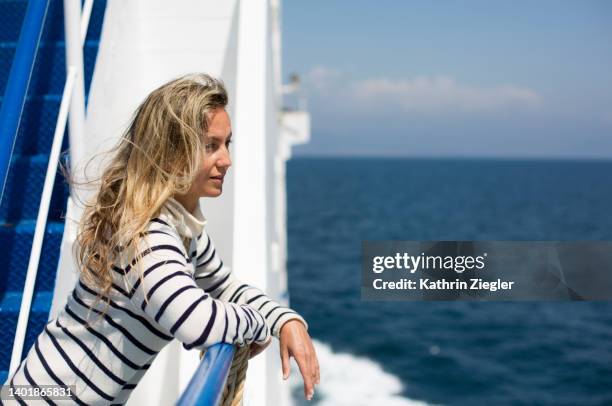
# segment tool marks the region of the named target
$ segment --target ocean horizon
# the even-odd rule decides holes
[[[550,240],[583,241],[612,240],[612,190],[609,179],[612,168],[612,160],[595,159],[467,158],[299,157],[287,162],[288,239],[288,274],[291,305],[309,321],[309,332],[316,341],[321,365],[321,384],[312,402],[322,405],[511,404],[567,404],[596,405],[612,403],[612,302],[366,302],[360,300],[361,240]],[[305,404],[294,368],[293,391],[296,404]]]

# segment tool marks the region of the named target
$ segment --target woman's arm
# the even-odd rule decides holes
[[[247,304],[255,308],[264,316],[273,336],[280,339],[280,330],[286,322],[293,319],[299,320],[307,330],[308,324],[299,314],[290,308],[281,305],[276,301],[272,299],[259,289],[237,279],[229,267],[225,266],[208,234],[204,230],[198,242],[195,278],[197,285],[212,296],[228,302],[239,304]]]
[[[304,396],[310,400],[314,393],[314,386],[319,383],[319,365],[314,346],[310,337],[307,332],[308,324],[297,312],[281,305],[267,296],[259,289],[242,282],[236,278],[229,267],[224,266],[209,236],[204,230],[198,242],[195,278],[197,283],[204,291],[221,299],[230,302],[251,305],[263,314],[274,336],[278,338],[284,380],[288,378],[290,371],[290,356],[295,359],[304,380]],[[253,353],[260,352],[257,348]]]
[[[240,305],[215,299],[198,287],[189,271],[185,251],[179,236],[169,226],[163,229],[149,231],[143,238],[140,245],[141,258],[137,262],[142,266],[137,268],[136,261],[132,260],[132,265],[125,268],[125,278],[129,284],[128,288],[136,287],[131,302],[139,308],[174,337],[181,341],[186,349],[205,349],[214,344],[222,342],[239,345],[246,345],[254,342],[260,344],[267,342],[270,338],[269,329],[261,315],[247,304]],[[140,282],[136,269],[142,270],[144,281]]]

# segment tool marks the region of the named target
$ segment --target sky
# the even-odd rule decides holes
[[[298,73],[311,119],[311,139],[308,144],[294,147],[294,155],[453,157],[472,157],[612,159],[612,1],[604,0],[512,0],[465,1],[399,0],[283,0],[282,5],[282,61],[284,82],[288,82],[290,73]],[[286,105],[296,106],[294,97],[286,97]]]

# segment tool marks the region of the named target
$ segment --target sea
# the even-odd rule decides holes
[[[306,317],[320,363],[321,381],[311,402],[304,401],[301,379],[294,363],[290,380],[295,405],[341,405],[612,405],[612,302],[407,302],[361,301],[361,240],[563,240],[567,241],[612,240],[612,161],[479,159],[374,158],[334,158],[296,157],[287,162],[288,285],[291,306]]]

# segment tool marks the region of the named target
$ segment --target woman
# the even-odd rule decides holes
[[[76,385],[71,399],[78,404],[124,404],[160,350],[175,337],[188,349],[202,350],[221,342],[242,346],[250,344],[250,355],[254,356],[267,348],[273,335],[280,340],[281,360],[284,379],[288,377],[290,368],[289,357],[294,356],[303,377],[305,397],[310,400],[319,381],[318,361],[304,319],[292,309],[281,306],[258,289],[240,282],[223,263],[204,227],[206,222],[198,203],[200,197],[216,197],[222,193],[223,179],[230,166],[231,123],[226,110],[228,95],[221,82],[205,74],[193,74],[171,81],[152,92],[138,108],[110,163],[102,173],[100,187],[91,204],[87,204],[80,224],[76,245],[80,277],[64,309],[48,323],[13,376],[9,377],[9,385]]]

